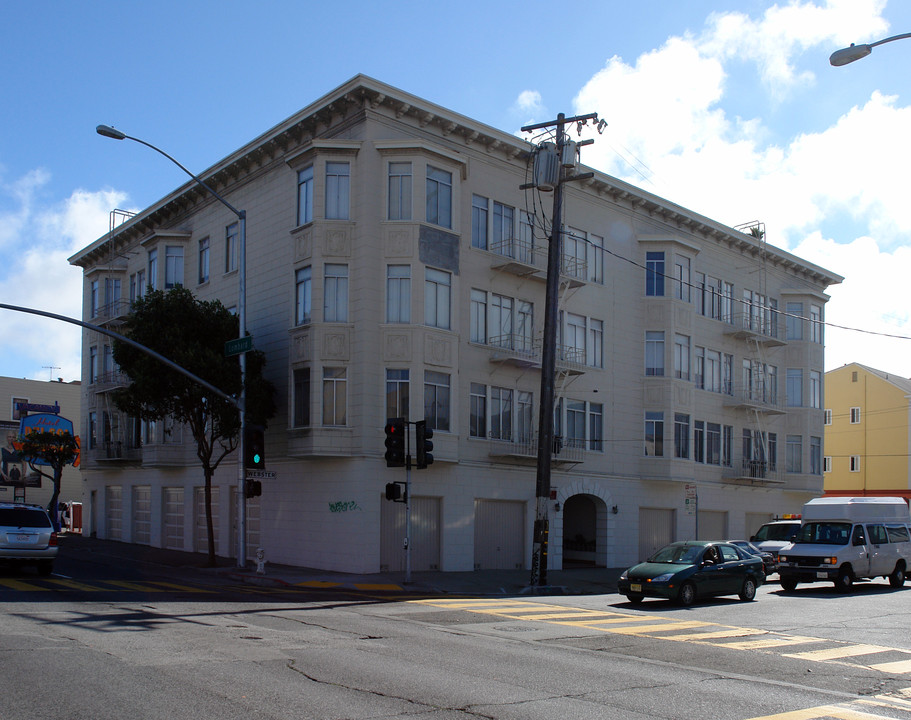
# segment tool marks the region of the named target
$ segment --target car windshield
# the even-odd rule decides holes
[[[0,508],[0,526],[21,528],[24,527],[33,527],[46,528],[51,527],[51,523],[46,513],[40,510],[30,508],[23,507],[19,508]]]
[[[648,562],[657,563],[690,564],[696,563],[704,549],[704,546],[698,545],[694,546],[684,545],[672,545],[664,547],[648,559]]]
[[[796,538],[796,543],[830,544],[835,545],[846,545],[850,537],[852,527],[850,523],[830,522],[808,522],[801,527]]]
[[[770,524],[764,525],[759,529],[754,537],[755,541],[766,541],[770,540],[777,541],[790,541],[791,536],[796,533],[798,527],[797,523],[784,523],[780,524]]]

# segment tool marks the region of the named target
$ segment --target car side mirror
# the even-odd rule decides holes
[[[751,542],[755,542],[757,539],[758,538],[754,535],[749,538]]]
[[[855,546],[862,546],[866,544],[865,538],[861,535],[862,536],[856,536],[853,540],[852,545]]]

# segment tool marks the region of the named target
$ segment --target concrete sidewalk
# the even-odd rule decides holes
[[[240,582],[267,587],[337,590],[341,589],[368,592],[395,592],[438,595],[442,594],[484,596],[604,594],[617,592],[617,579],[624,568],[578,568],[547,571],[547,586],[530,587],[530,570],[483,570],[464,572],[425,571],[412,573],[411,582],[406,583],[404,571],[361,575],[266,563],[263,574],[258,573],[253,562],[245,568],[238,568],[231,559],[217,558],[217,567],[208,567],[206,554],[163,549],[65,533],[60,539],[61,554],[72,552],[94,556],[98,562],[113,563],[128,562],[198,570],[202,573],[215,574]]]

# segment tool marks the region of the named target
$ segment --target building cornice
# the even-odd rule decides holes
[[[404,119],[423,129],[436,129],[446,139],[472,149],[502,156],[506,161],[527,160],[533,146],[519,137],[498,130],[364,75],[357,75],[201,173],[199,177],[218,192],[226,192],[270,165],[319,147],[339,149],[339,142],[352,148],[351,141],[333,140],[333,136],[365,113],[380,112],[400,121]],[[774,263],[814,284],[825,286],[842,282],[843,278],[751,236],[688,210],[597,170],[583,168],[594,176],[581,183],[574,183],[574,191],[583,190],[659,220],[664,223],[747,255]],[[86,267],[98,262],[108,250],[102,249],[111,241],[116,247],[146,236],[196,206],[217,201],[208,193],[191,180],[68,259],[71,264]],[[435,147],[432,151],[463,163],[457,154]],[[402,147],[426,148],[433,144],[406,140]],[[389,153],[395,146],[395,141],[379,141],[378,148]]]

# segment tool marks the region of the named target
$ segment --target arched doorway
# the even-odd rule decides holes
[[[577,494],[566,499],[562,507],[563,530],[563,569],[577,567],[604,567],[607,554],[607,531],[606,506],[603,500],[593,495]]]

